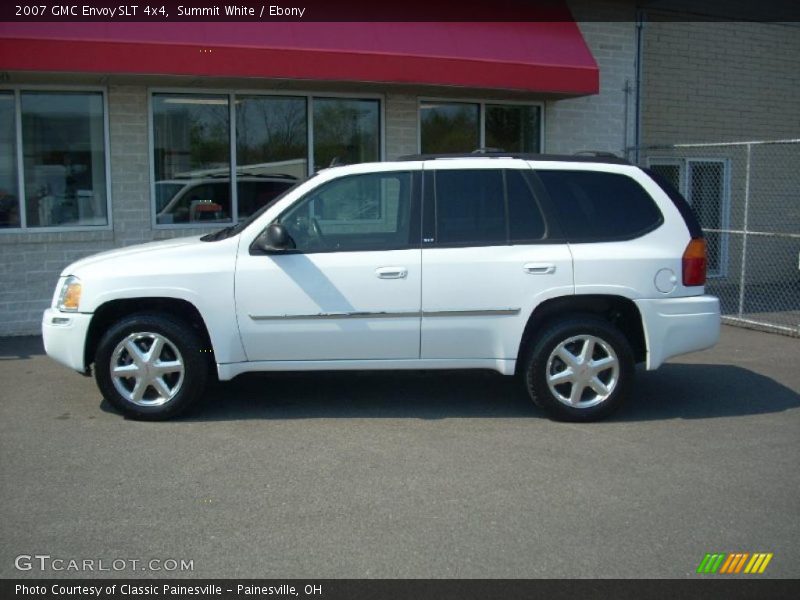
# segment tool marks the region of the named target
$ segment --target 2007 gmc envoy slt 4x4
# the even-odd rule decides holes
[[[488,369],[520,377],[534,401],[555,418],[587,422],[607,416],[630,395],[635,362],[653,370],[673,356],[710,347],[718,341],[720,326],[719,300],[704,294],[706,255],[703,235],[685,200],[658,176],[616,158],[513,155],[498,152],[472,156],[417,156],[393,162],[352,165],[327,169],[295,186],[243,222],[208,235],[145,244],[98,254],[75,262],[64,270],[42,324],[47,354],[83,374],[93,370],[103,396],[126,415],[141,419],[167,419],[185,410],[203,394],[209,376],[225,380],[251,371],[401,369]]]

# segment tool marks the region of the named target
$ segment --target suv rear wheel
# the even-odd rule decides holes
[[[99,343],[95,358],[96,381],[104,397],[115,407],[128,417],[144,420],[159,420],[171,418],[183,412],[199,399],[207,382],[209,368],[202,342],[191,326],[169,315],[143,313],[128,317],[111,326]]]
[[[524,379],[529,393],[534,402],[554,418],[567,421],[592,421],[604,418],[620,407],[629,393],[634,371],[634,361],[630,346],[624,335],[610,323],[593,315],[569,317],[549,324],[540,336],[536,337],[524,363]]]

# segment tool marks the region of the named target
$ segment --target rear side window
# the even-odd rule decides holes
[[[435,170],[436,228],[436,242],[441,245],[486,245],[529,242],[543,239],[546,229],[544,219],[528,183],[521,172],[517,170],[482,169],[478,170]]]
[[[697,218],[687,200],[679,193],[674,185],[665,177],[653,169],[643,169],[668,196],[681,214],[693,239],[703,238],[703,233]],[[666,165],[665,166],[672,167],[672,165]]]
[[[545,236],[545,223],[541,212],[530,188],[522,173],[514,170],[506,170],[506,187],[508,199],[509,225],[509,237],[512,242],[519,242],[539,240]]]
[[[630,239],[644,234],[654,229],[662,223],[663,218],[659,209],[647,192],[634,179],[621,174],[587,171],[551,170],[541,170],[536,172],[544,185],[555,207],[569,241],[608,241]]]
[[[436,215],[436,236],[439,244],[488,244],[495,243],[502,244],[506,242],[505,203],[502,170],[467,170],[437,171],[435,175]]]

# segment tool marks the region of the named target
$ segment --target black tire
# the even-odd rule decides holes
[[[582,422],[596,421],[607,417],[622,405],[630,394],[634,372],[634,362],[632,350],[625,336],[612,323],[593,315],[573,315],[547,324],[541,333],[532,338],[522,366],[523,379],[531,399],[552,418],[563,421]],[[575,352],[579,353],[572,358],[582,359],[579,351],[594,348],[592,363],[585,361],[568,365],[566,361]],[[548,382],[548,376],[558,377],[563,372],[567,378],[553,382],[554,391]],[[561,350],[565,360],[555,353],[561,344],[569,341]],[[606,389],[610,393],[604,394],[591,385]],[[577,399],[572,397],[572,389],[577,389]],[[597,376],[601,385],[594,381],[593,375]],[[593,341],[593,345],[586,346],[587,341]],[[593,384],[586,383],[586,379],[591,379]]]
[[[95,356],[95,376],[98,387],[106,400],[126,416],[138,420],[165,420],[177,416],[196,404],[202,395],[209,377],[209,355],[201,339],[191,325],[173,316],[159,313],[138,313],[122,319],[111,326],[104,334],[98,345]],[[144,394],[137,402],[133,400],[137,378],[113,378],[110,371],[112,360],[119,366],[133,366],[134,361],[129,350],[121,348],[115,357],[115,353],[126,338],[133,340],[141,351],[152,350],[157,339],[162,339],[163,349],[159,353],[159,362],[148,369],[166,365],[182,364],[184,371],[161,374],[162,390],[174,393],[171,398],[152,385],[142,385]],[[150,372],[145,369],[141,381],[150,381]],[[130,397],[123,396],[117,385],[129,393]],[[128,338],[137,335],[141,337]]]

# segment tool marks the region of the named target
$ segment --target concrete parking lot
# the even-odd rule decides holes
[[[37,338],[0,339],[0,577],[115,575],[106,573],[16,571],[13,560],[20,554],[45,554],[65,559],[192,559],[191,577],[649,577],[691,577],[706,552],[773,552],[774,557],[762,577],[798,577],[800,569],[800,340],[725,326],[717,349],[676,359],[655,373],[639,372],[634,401],[611,421],[585,425],[556,423],[544,418],[510,379],[484,372],[250,375],[212,388],[205,408],[182,421],[145,423],[124,420],[102,400],[92,380],[68,371],[44,356]],[[127,571],[118,576],[163,576],[171,573]]]

